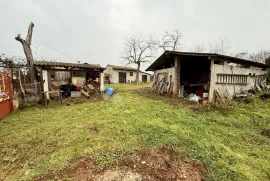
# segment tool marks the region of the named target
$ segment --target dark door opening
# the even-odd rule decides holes
[[[182,85],[183,87],[183,94],[181,93],[183,95],[188,97],[191,93],[195,93],[198,96],[202,97],[203,93],[209,91],[210,81],[210,67],[211,61],[206,57],[201,58],[195,57],[184,57],[181,61],[180,71],[181,75],[180,76],[180,90]]]
[[[126,72],[119,72],[119,83],[126,83]]]
[[[142,75],[142,82],[147,82],[147,75]]]

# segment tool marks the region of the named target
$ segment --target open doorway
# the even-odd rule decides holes
[[[187,97],[191,94],[195,94],[198,96],[202,97],[203,93],[207,93],[209,92],[210,82],[210,70],[211,60],[206,57],[193,57],[189,56],[187,57],[183,57],[183,59],[181,59],[180,74],[180,91],[182,95],[179,96],[183,96]]]

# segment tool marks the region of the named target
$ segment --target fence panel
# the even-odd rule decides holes
[[[0,72],[0,119],[1,119],[6,116],[11,112],[13,111],[13,104],[12,95],[11,80],[10,76],[6,73],[4,73]]]

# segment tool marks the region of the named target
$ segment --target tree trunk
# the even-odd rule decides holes
[[[29,68],[30,80],[31,84],[32,83],[36,81],[36,76],[34,75],[36,75],[34,67],[34,60],[32,54],[31,48],[29,44],[25,43],[24,45],[23,43],[24,52],[26,56],[28,68]]]
[[[136,77],[135,81],[137,85],[139,82],[139,77],[140,67],[140,63],[141,62],[137,63]]]
[[[17,35],[17,37],[15,37],[15,40],[19,41],[22,45],[24,50],[25,56],[26,54],[27,63],[29,71],[30,77],[30,82],[33,83],[36,81],[36,74],[34,66],[34,61],[31,49],[31,43],[33,30],[34,24],[31,22],[28,29],[28,34],[24,41],[20,36],[20,34]]]

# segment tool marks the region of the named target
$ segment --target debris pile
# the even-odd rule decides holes
[[[155,80],[154,80],[152,85],[151,92],[160,94],[161,95],[168,95],[172,94],[173,84],[172,80],[172,76],[171,75],[169,80],[167,80],[167,73],[159,73],[159,75],[158,73],[156,77],[155,75]]]
[[[99,92],[100,88],[100,84],[98,82],[94,81],[89,81],[91,82],[87,82],[85,85],[81,86],[76,86],[72,84],[65,84],[60,86],[59,88],[62,92],[63,97],[69,97],[73,95],[75,95],[76,92],[79,92],[80,94],[76,94],[75,98],[76,97],[80,97],[81,94],[85,96],[85,97],[90,98],[90,96],[95,94],[95,93]],[[77,96],[78,95],[80,96]]]
[[[2,102],[9,99],[9,97],[6,92],[0,92],[0,102]]]

